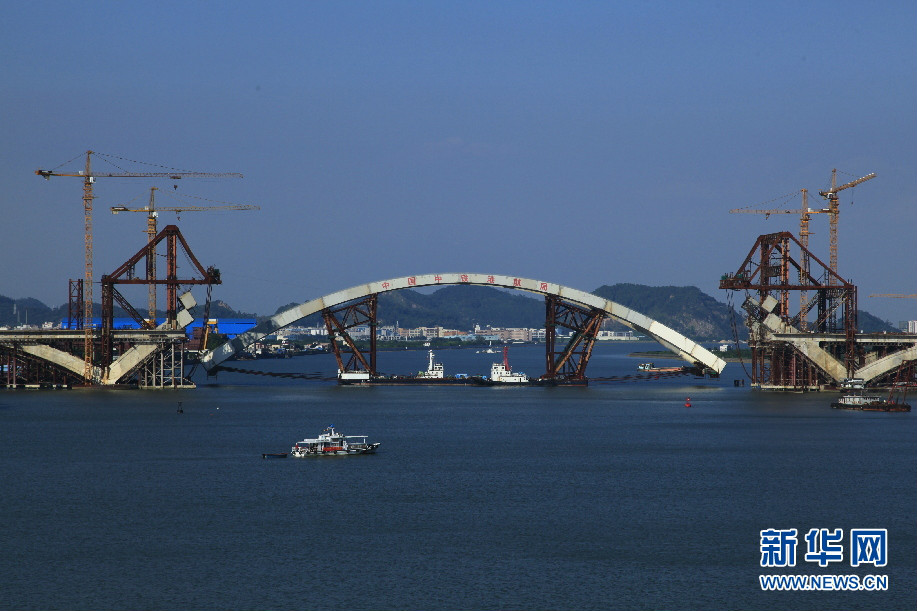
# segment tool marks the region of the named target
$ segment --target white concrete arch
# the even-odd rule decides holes
[[[281,329],[307,316],[356,299],[364,298],[372,294],[412,288],[451,285],[476,285],[508,288],[546,295],[554,295],[562,299],[582,306],[604,310],[609,317],[651,337],[692,365],[701,365],[720,374],[727,363],[701,346],[664,325],[636,311],[589,293],[557,284],[543,281],[497,274],[459,273],[442,273],[408,276],[359,285],[306,302],[279,313],[245,333],[205,354],[200,361],[208,371],[215,369],[218,365],[246,347]]]

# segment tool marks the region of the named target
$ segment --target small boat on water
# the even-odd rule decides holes
[[[651,363],[642,363],[638,364],[637,369],[642,371],[646,371],[658,373],[671,373],[681,371],[685,368],[681,366],[665,367],[656,367],[654,363],[650,362]]]
[[[499,352],[492,347],[492,342],[488,341],[488,346],[486,349],[478,350],[474,351],[479,354],[481,353],[488,354],[495,354]]]
[[[366,435],[347,436],[337,432],[332,425],[322,431],[318,438],[300,440],[294,445],[289,453],[291,457],[298,458],[317,456],[348,455],[367,454],[374,453],[381,444],[381,442],[368,443]]]
[[[895,400],[890,397],[886,398],[875,395],[853,394],[843,395],[838,401],[832,403],[831,407],[835,409],[842,409],[864,411],[899,412],[910,412],[911,408],[909,404]]]

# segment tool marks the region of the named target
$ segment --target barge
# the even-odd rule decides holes
[[[477,376],[461,373],[451,376],[445,376],[443,364],[436,362],[433,350],[428,351],[429,357],[428,368],[413,375],[373,375],[366,371],[338,371],[338,382],[342,385],[453,385],[480,386],[588,386],[588,380],[584,378],[575,380],[565,379],[536,378],[532,379],[522,372],[513,372],[508,362],[507,347],[503,348],[503,361],[492,364],[489,376]]]
[[[874,396],[859,394],[849,394],[841,397],[838,401],[831,403],[831,407],[835,409],[840,409],[864,411],[895,412],[911,412],[911,407],[909,404],[880,396]]]

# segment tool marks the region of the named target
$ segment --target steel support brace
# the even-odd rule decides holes
[[[546,347],[546,372],[541,378],[555,380],[586,380],[585,371],[601,324],[605,316],[605,312],[594,308],[588,309],[564,302],[555,295],[545,295],[546,313],[545,327]],[[563,350],[556,350],[556,330],[558,326],[573,330],[573,335]]]
[[[83,300],[83,289],[84,283],[83,279],[73,280],[72,278],[69,282],[69,291],[68,314],[69,329],[83,329],[85,318],[83,309],[84,305]]]
[[[854,286],[843,294],[844,304],[845,358],[845,365],[847,369],[848,377],[853,377],[856,370],[865,363],[864,355],[859,352],[857,344],[856,337],[858,323],[857,316],[857,288]]]
[[[101,301],[101,359],[100,364],[102,371],[102,380],[107,380],[108,376],[108,372],[112,362],[113,351],[112,340],[114,288],[107,275],[102,277],[101,286],[102,290]]]
[[[179,284],[178,286],[177,243],[177,232],[168,234],[166,241],[167,249],[167,282],[166,286],[167,318],[169,325],[174,329],[176,321],[178,306],[177,300]]]
[[[377,292],[364,299],[336,308],[327,308],[321,311],[340,372],[366,371],[373,376],[377,375],[376,361]],[[369,355],[364,354],[356,345],[348,330],[362,325],[369,325]],[[346,365],[343,360],[342,349],[338,339],[343,340],[349,350],[349,357]]]

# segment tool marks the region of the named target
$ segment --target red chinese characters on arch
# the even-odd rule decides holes
[[[461,274],[460,277],[460,281],[464,283],[465,283],[469,282],[469,278],[468,274]]]
[[[517,287],[521,287],[522,286],[521,282],[523,281],[519,278],[514,278],[513,281],[513,286]]]
[[[408,286],[416,286],[416,277],[414,276],[412,276],[408,278],[407,283],[408,281]]]

